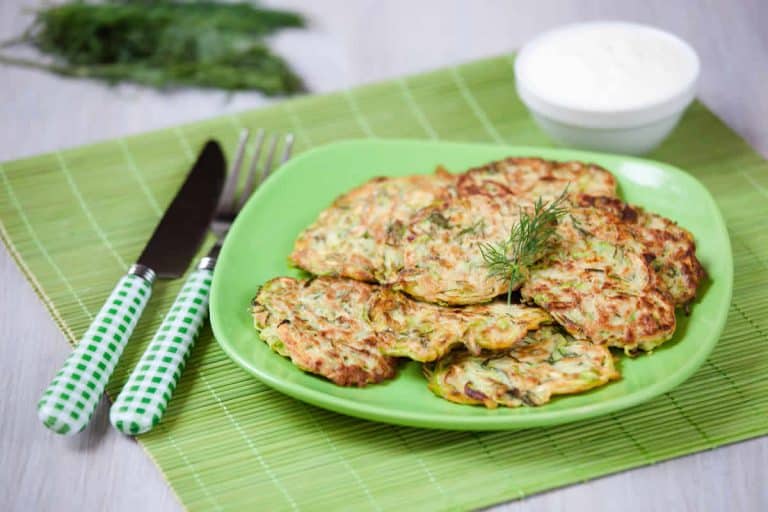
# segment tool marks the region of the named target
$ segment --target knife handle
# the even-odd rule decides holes
[[[208,265],[210,258],[204,258],[199,267],[188,277],[166,317],[110,410],[110,421],[115,428],[126,434],[135,435],[149,431],[160,422],[176,386],[200,329],[208,313],[209,294],[212,278],[212,262]]]
[[[139,318],[150,297],[155,274],[150,268],[136,264],[120,280],[78,344],[43,394],[37,406],[39,418],[47,428],[59,434],[71,435],[83,430],[88,423],[110,377]]]

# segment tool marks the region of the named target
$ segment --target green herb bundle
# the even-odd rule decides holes
[[[130,0],[119,2],[95,3],[77,2],[43,8],[36,12],[34,23],[22,36],[2,45],[28,44],[53,57],[53,62],[46,63],[0,55],[0,62],[44,69],[61,75],[101,79],[112,83],[128,81],[161,88],[176,86],[210,87],[231,90],[255,89],[270,95],[292,93],[302,89],[301,81],[281,58],[272,53],[264,42],[263,37],[283,28],[304,26],[303,19],[295,13],[258,8],[246,3],[155,1]]]

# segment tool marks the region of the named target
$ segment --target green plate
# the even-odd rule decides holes
[[[271,387],[298,399],[341,413],[373,420],[420,427],[471,430],[516,429],[557,424],[601,415],[636,405],[674,388],[694,373],[712,350],[724,326],[732,294],[733,264],[728,234],[722,216],[708,191],[695,178],[669,165],[642,159],[562,149],[398,140],[362,140],[333,144],[304,153],[286,164],[255,193],[233,225],[220,256],[213,280],[210,310],[214,335],[226,353],[238,364]],[[340,387],[297,369],[286,359],[272,352],[256,335],[249,313],[249,304],[259,285],[279,275],[299,276],[299,272],[288,267],[286,259],[298,234],[338,195],[376,176],[391,176],[430,172],[438,163],[455,172],[510,155],[543,157],[548,159],[590,161],[606,167],[618,177],[622,198],[673,219],[694,233],[698,246],[697,254],[709,274],[689,317],[678,315],[678,328],[674,338],[648,356],[619,359],[622,380],[580,395],[558,397],[544,406],[489,410],[481,407],[454,404],[434,396],[427,388],[418,363],[404,364],[395,380],[361,389]]]

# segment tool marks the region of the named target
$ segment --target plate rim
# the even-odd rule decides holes
[[[713,324],[711,341],[696,352],[670,376],[631,394],[567,410],[546,411],[545,406],[537,409],[537,414],[516,416],[467,416],[387,409],[380,406],[336,396],[289,381],[282,380],[260,369],[244,358],[235,347],[225,339],[223,326],[214,306],[218,302],[220,274],[218,265],[214,271],[209,308],[212,329],[217,342],[227,356],[239,366],[273,389],[299,400],[328,410],[363,419],[407,426],[443,430],[515,430],[568,423],[605,415],[641,404],[675,388],[691,377],[711,353],[721,336],[727,320],[729,307],[719,308]],[[724,280],[725,290],[724,304],[730,305],[732,300],[734,267],[731,243],[726,223],[714,198],[706,187],[696,178],[671,164],[638,157],[574,149],[537,146],[477,143],[455,141],[407,139],[383,139],[370,138],[344,140],[309,149],[285,163],[285,167],[295,165],[320,153],[337,150],[344,147],[375,144],[384,145],[440,145],[463,146],[493,150],[509,149],[512,154],[549,154],[542,158],[591,161],[594,157],[649,164],[671,173],[695,187],[707,200],[707,207],[724,242],[721,252],[726,255]],[[269,193],[271,182],[257,189],[246,205],[242,213],[252,209],[262,195]],[[219,259],[225,260],[232,246],[225,240]],[[247,216],[240,214],[230,230],[235,231]]]

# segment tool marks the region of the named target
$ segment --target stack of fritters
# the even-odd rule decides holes
[[[382,381],[395,375],[395,357],[407,357],[424,362],[435,361],[460,345],[478,355],[483,349],[501,350],[512,347],[531,330],[552,320],[542,309],[513,304],[498,303],[460,308],[451,308],[417,301],[385,287],[344,278],[322,277],[302,280],[280,276],[264,284],[252,303],[252,314],[263,339],[277,352],[289,358],[303,370],[322,375],[340,385],[363,385]]]
[[[618,347],[630,354],[653,349],[674,335],[676,306],[688,306],[704,273],[696,257],[693,236],[672,221],[624,203],[616,197],[616,182],[611,173],[597,166],[575,162],[555,162],[534,158],[510,158],[454,175],[441,170],[432,175],[375,179],[339,197],[298,239],[289,260],[296,266],[320,277],[304,280],[277,278],[265,284],[253,300],[254,323],[269,346],[304,370],[321,375],[340,385],[366,385],[394,377],[398,357],[424,362],[430,390],[454,402],[496,406],[541,405],[553,395],[585,391],[619,377],[608,347]],[[509,293],[510,281],[489,274],[479,245],[504,241],[522,213],[529,211],[537,200],[551,201],[567,191],[563,205],[566,209],[544,254],[526,273],[518,291],[522,303],[510,304],[496,297]]]

